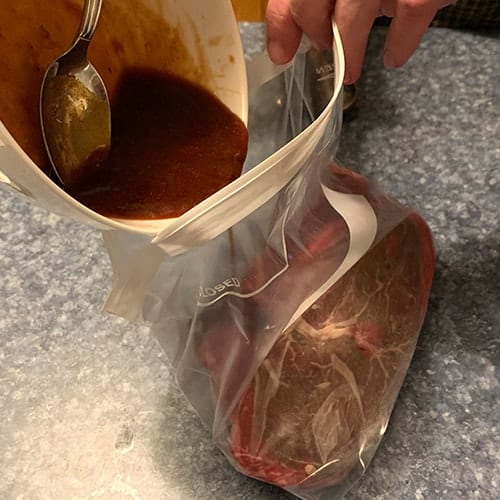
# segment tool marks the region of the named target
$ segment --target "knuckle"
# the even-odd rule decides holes
[[[413,14],[417,15],[423,12],[427,12],[433,9],[435,2],[427,0],[400,0],[400,7],[405,10],[409,14]]]
[[[266,12],[266,22],[272,27],[276,27],[280,28],[287,23],[290,17],[290,7],[288,1],[278,0],[270,0],[267,7]]]
[[[308,10],[305,2],[298,0],[291,0],[290,5],[290,11],[292,16],[296,22],[300,22],[308,13]]]

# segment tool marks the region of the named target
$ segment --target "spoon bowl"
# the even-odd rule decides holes
[[[79,32],[70,49],[50,64],[43,79],[40,96],[40,116],[42,132],[46,149],[54,170],[64,186],[70,189],[80,184],[91,171],[98,168],[109,152],[111,140],[111,114],[108,96],[103,80],[88,59],[87,50],[98,23],[102,0],[85,0],[84,8]]]

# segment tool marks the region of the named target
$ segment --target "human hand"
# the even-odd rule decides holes
[[[424,33],[439,9],[451,3],[449,0],[269,0],[266,14],[268,54],[274,63],[281,64],[288,62],[294,55],[299,45],[302,32],[308,35],[312,42],[321,49],[331,47],[332,41],[331,19],[333,15],[341,35],[346,61],[345,84],[354,83],[360,75],[369,33],[376,18],[380,16],[392,17],[392,21],[387,34],[384,52],[384,65],[388,68],[395,68],[404,65],[416,49]]]

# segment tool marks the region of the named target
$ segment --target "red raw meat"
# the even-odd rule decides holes
[[[294,312],[300,297],[305,298],[321,284],[318,277],[326,280],[344,258],[348,242],[348,232],[342,219],[326,203],[311,211],[299,225],[303,245],[287,240],[289,269],[260,293],[245,301],[245,315],[250,322],[243,337],[233,322],[223,320],[215,321],[200,343],[198,352],[202,361],[210,371],[215,392],[230,429],[229,452],[239,470],[250,476],[302,494],[335,485],[355,468],[366,466],[381,439],[413,353],[426,309],[434,270],[434,253],[430,231],[419,215],[411,213],[377,244],[290,327],[267,347],[265,334],[268,328]],[[269,273],[268,262],[274,262],[274,250],[267,248],[256,261],[241,287],[251,290]],[[358,182],[356,175],[334,166],[334,172],[342,176],[348,191],[367,191],[366,181]],[[383,197],[376,199],[369,199],[380,214],[391,210]],[[257,366],[253,365],[257,347],[265,352]],[[325,274],[325,265],[330,265],[330,274]]]

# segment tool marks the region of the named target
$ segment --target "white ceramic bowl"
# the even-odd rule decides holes
[[[211,90],[236,114],[246,123],[248,107],[246,69],[239,31],[230,0],[219,0],[207,2],[206,0],[143,0],[144,5],[162,14],[171,26],[177,27],[184,43],[196,64],[202,64],[211,76],[208,83]],[[19,191],[39,206],[48,210],[100,229],[118,229],[152,235],[166,228],[177,219],[146,220],[123,220],[107,218],[91,210],[74,199],[46,176],[16,142],[0,120],[0,181]]]

